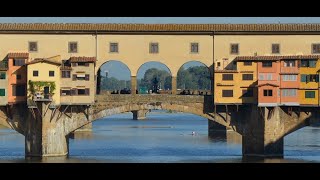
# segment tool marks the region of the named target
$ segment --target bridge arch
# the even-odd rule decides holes
[[[108,60],[103,63],[99,66],[97,68],[97,94],[100,94],[100,90],[103,90],[102,85],[107,82],[109,81],[103,81],[107,78],[112,78],[112,81],[108,83],[113,83],[107,85],[110,86],[108,90],[116,90],[114,89],[120,90],[124,88],[126,88],[130,89],[131,87],[131,70],[126,64],[119,60]]]

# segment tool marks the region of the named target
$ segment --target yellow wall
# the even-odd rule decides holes
[[[318,74],[318,70],[320,69],[320,61],[318,60],[316,64],[316,67],[312,68],[313,67],[300,67],[299,69],[300,73],[299,76],[301,77],[301,74]],[[305,83],[307,82],[301,82],[301,78],[300,79],[300,88],[308,88],[317,89],[318,87],[318,82],[311,82]]]
[[[228,58],[229,63],[237,56],[254,56],[256,51],[258,55],[275,55],[271,53],[271,44],[276,43],[280,43],[280,54],[275,54],[277,55],[305,55],[313,53],[311,47],[313,43],[320,43],[320,35],[215,35],[214,40],[215,44],[214,49],[214,59],[215,63],[217,62],[221,62],[221,67],[223,63],[222,60],[224,58]],[[230,55],[230,43],[239,43],[239,55]]]
[[[34,81],[42,81],[55,82],[56,88],[55,92],[54,90],[53,101],[55,102],[52,102],[56,105],[60,104],[60,76],[61,78],[60,71],[60,66],[42,62],[39,63],[31,64],[27,66],[27,70],[28,74],[27,73],[28,80]],[[36,69],[39,73],[38,77],[34,77],[33,74],[34,69],[35,71]],[[54,71],[54,77],[49,77],[49,71]],[[30,94],[29,87],[29,83],[28,85],[28,98]]]
[[[186,63],[194,60],[199,61],[210,67],[213,63],[213,37],[209,35],[98,35],[98,58],[96,70],[97,72],[101,65],[107,61],[114,60],[118,60],[127,65],[131,72],[131,76],[136,76],[139,68],[145,63],[151,61],[156,61],[165,64],[170,70],[173,76],[177,76],[179,68]],[[149,43],[154,42],[159,43],[159,54],[149,54]],[[119,45],[119,53],[109,53],[109,42],[117,42]],[[196,42],[199,43],[199,53],[195,54],[190,52],[192,42]]]
[[[240,98],[242,95],[242,91],[239,87],[239,73],[217,73],[216,71],[215,75],[214,98],[215,103],[242,103],[242,99]],[[222,90],[233,90],[233,97],[222,97]],[[222,74],[233,74],[233,81],[223,81],[222,78]],[[219,83],[223,85],[224,86],[220,86],[218,85]]]
[[[319,94],[317,89],[308,90],[300,89],[299,88],[299,92],[300,104],[302,105],[306,104],[307,105],[318,105]],[[305,91],[315,91],[315,98],[305,98]]]

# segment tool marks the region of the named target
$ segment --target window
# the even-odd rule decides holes
[[[77,42],[69,42],[69,51],[68,49],[69,53],[77,53],[78,51],[78,49]]]
[[[262,67],[272,67],[272,61],[263,61],[262,63]]]
[[[110,43],[110,50],[108,51],[113,52],[118,52],[118,43]]]
[[[71,94],[71,90],[61,90],[61,96],[70,96]]]
[[[220,67],[221,65],[221,63],[219,62],[217,62],[217,66]]]
[[[267,80],[272,80],[272,74],[271,73],[267,73]]]
[[[297,75],[283,75],[283,81],[297,81]]]
[[[222,90],[222,97],[233,97],[233,90]]]
[[[80,95],[89,95],[90,89],[88,88],[84,89],[77,89],[77,94]]]
[[[305,91],[305,98],[315,98],[315,91]]]
[[[318,75],[316,74],[311,74],[307,76],[307,82],[318,82],[319,80],[318,79]]]
[[[25,60],[23,59],[14,59],[13,61],[13,65],[16,66],[21,66],[25,65]]]
[[[270,90],[266,89],[268,90],[263,90],[264,94],[264,96],[273,96],[272,91],[273,90]]]
[[[29,52],[37,52],[38,51],[38,47],[37,42],[29,42]]]
[[[79,62],[77,63],[72,63],[74,67],[75,66],[89,66],[89,63],[83,62]]]
[[[13,87],[12,95],[15,96],[25,96],[26,94],[26,86],[24,85],[12,85]]]
[[[243,61],[244,66],[252,66],[252,61],[245,61],[244,63]]]
[[[242,79],[245,80],[253,80],[253,74],[242,74]]]
[[[282,89],[282,96],[287,96],[285,97],[290,96],[292,97],[297,96],[297,90],[295,89]]]
[[[272,54],[279,54],[280,52],[280,44],[272,44]]]
[[[62,78],[70,78],[70,71],[62,71]]]
[[[284,63],[284,67],[295,67],[295,61],[293,60],[285,60]]]
[[[320,44],[312,44],[312,53],[320,53]]]
[[[199,51],[199,44],[197,43],[191,43],[191,53],[198,53]]]
[[[233,74],[222,74],[222,80],[233,80]]]
[[[54,71],[49,71],[49,77],[54,77]]]
[[[263,73],[259,73],[259,80],[264,80],[264,74]]]
[[[33,75],[34,77],[38,77],[39,76],[39,72],[37,71],[33,71]]]
[[[5,96],[5,89],[0,89],[0,96]]]
[[[309,60],[309,67],[313,67],[311,68],[316,67],[317,60]]]
[[[313,67],[311,68],[316,67],[317,60],[301,60],[301,67]]]
[[[301,60],[301,65],[300,63],[301,67],[308,67],[309,66],[308,63],[309,65],[308,60]]]
[[[253,97],[253,90],[251,89],[247,89],[249,90],[242,90],[242,97]]]
[[[239,44],[231,44],[230,51],[231,54],[239,54]]]
[[[150,43],[149,52],[150,53],[159,53],[159,48],[158,43]]]
[[[0,72],[0,79],[6,79],[6,73],[4,72]]]
[[[21,75],[19,73],[17,76],[16,74],[16,79],[19,80],[21,80]]]

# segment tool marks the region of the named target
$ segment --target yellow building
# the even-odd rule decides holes
[[[52,101],[52,105],[60,105],[60,92],[59,94],[60,86],[60,70],[61,60],[59,61],[57,57],[52,58],[42,59],[36,59],[27,63],[27,68],[28,90],[28,104],[32,103],[32,101]]]
[[[219,105],[220,104],[241,104],[242,102],[241,98],[242,92],[239,88],[239,75],[238,71],[234,70],[215,70],[214,78],[215,82],[214,88],[215,88],[214,94],[214,98],[215,104]]]
[[[299,91],[300,105],[317,106],[319,105],[319,94],[318,90],[319,86],[319,76],[318,72],[320,68],[320,61],[316,58],[312,58],[308,59],[304,59],[300,60],[300,86]]]

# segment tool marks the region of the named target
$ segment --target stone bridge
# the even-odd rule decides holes
[[[243,156],[283,156],[283,140],[284,136],[298,129],[319,121],[320,116],[317,108],[287,107],[276,107],[272,108],[258,107],[255,105],[245,105],[229,107],[228,111],[225,107],[214,106],[212,96],[182,95],[137,95],[97,95],[95,104],[91,106],[73,105],[65,105],[56,107],[52,107],[49,102],[37,102],[36,108],[27,108],[26,105],[18,105],[1,107],[0,116],[0,124],[13,129],[25,136],[25,148],[26,156],[62,156],[68,154],[68,139],[70,133],[96,120],[112,115],[127,112],[132,112],[138,116],[137,112],[156,109],[169,110],[195,114],[203,117],[209,119],[209,130],[215,130],[215,126],[219,124],[235,131],[242,135]]]

